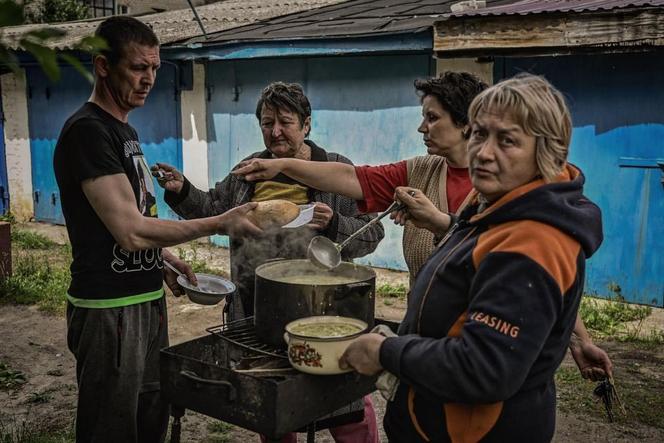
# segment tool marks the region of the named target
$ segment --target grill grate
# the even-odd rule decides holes
[[[206,328],[206,331],[228,342],[253,352],[272,357],[287,359],[288,357],[285,349],[281,349],[261,342],[257,337],[254,325],[254,317],[247,317],[245,318],[224,323],[223,324]]]

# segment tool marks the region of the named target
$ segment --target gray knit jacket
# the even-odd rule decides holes
[[[375,215],[359,214],[354,200],[343,196],[310,189],[309,195],[310,201],[323,203],[332,208],[334,215],[327,228],[320,232],[305,227],[281,230],[277,233],[271,233],[260,239],[230,238],[231,278],[236,284],[239,297],[235,297],[227,303],[230,320],[242,318],[253,314],[253,295],[255,272],[256,267],[267,260],[275,258],[305,258],[309,240],[316,235],[323,235],[340,244],[353,233],[370,221]],[[186,178],[183,188],[179,194],[166,191],[165,200],[176,213],[186,219],[202,218],[220,214],[228,210],[251,201],[254,193],[254,184],[230,174],[207,192],[196,189]],[[380,223],[376,223],[343,249],[343,260],[364,256],[373,252],[384,235],[384,229]],[[353,164],[350,160],[336,153],[328,153],[307,139],[306,143],[312,148],[312,159]],[[270,152],[265,150],[250,155],[243,160],[254,158],[271,158]]]

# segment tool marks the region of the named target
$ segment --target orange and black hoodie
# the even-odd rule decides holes
[[[537,180],[511,191],[480,213],[478,203],[470,205],[461,215],[458,223],[421,269],[412,288],[407,312],[397,337],[385,339],[380,351],[380,360],[383,367],[401,380],[396,397],[387,407],[384,424],[390,442],[516,442],[549,442],[555,429],[555,400],[554,373],[564,356],[574,324],[584,284],[585,262],[598,248],[603,240],[600,209],[583,195],[584,176],[569,164],[553,184]]]

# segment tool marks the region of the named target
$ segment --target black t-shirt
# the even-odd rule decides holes
[[[72,297],[78,299],[117,299],[132,296],[142,296],[162,289],[163,263],[160,248],[130,252],[121,248],[95,212],[82,190],[81,184],[84,180],[102,176],[123,173],[127,175],[135,195],[137,207],[144,216],[157,217],[154,185],[139,143],[137,133],[129,124],[119,121],[96,105],[88,101],[65,122],[54,152],[54,169],[59,188],[63,211],[72,248],[73,262],[71,266],[72,280],[68,293]],[[130,299],[124,305],[137,302]]]

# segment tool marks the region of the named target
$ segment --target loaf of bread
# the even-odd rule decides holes
[[[264,230],[280,227],[289,223],[295,219],[299,215],[300,209],[297,205],[286,200],[271,200],[269,201],[259,202],[257,207],[249,212],[247,216],[255,225]]]

